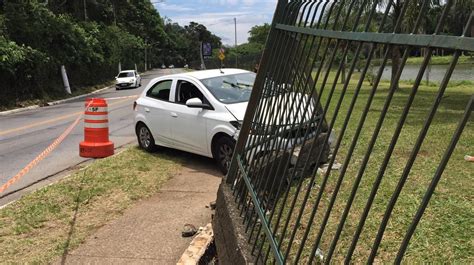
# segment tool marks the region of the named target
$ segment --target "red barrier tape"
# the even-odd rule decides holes
[[[11,178],[4,184],[0,188],[0,193],[3,193],[7,189],[13,184],[26,174],[37,164],[53,151],[70,133],[80,121],[82,117],[83,113],[81,113],[77,118],[59,137],[40,154],[34,159],[24,168],[13,177]],[[121,97],[105,98],[107,100],[112,100],[132,98],[138,97],[138,95],[134,95],[132,96],[125,96]],[[92,101],[84,108],[87,109],[92,102]]]
[[[37,164],[53,151],[70,133],[77,125],[81,119],[83,114],[80,114],[72,124],[51,144],[40,154],[34,159],[24,168],[13,177],[11,178],[4,184],[0,188],[0,193],[4,192],[7,189],[13,184],[26,174]],[[87,109],[91,103],[85,108]]]

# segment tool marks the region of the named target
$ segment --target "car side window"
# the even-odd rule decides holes
[[[169,101],[170,92],[171,90],[172,80],[164,80],[166,81],[162,81],[155,84],[147,91],[146,96],[149,97],[161,100],[168,101]]]
[[[193,84],[187,81],[183,80],[179,80],[177,85],[177,89],[175,102],[178,103],[182,104],[186,104],[186,101],[192,98],[199,98],[203,103],[207,103],[208,101],[207,100],[199,89]]]

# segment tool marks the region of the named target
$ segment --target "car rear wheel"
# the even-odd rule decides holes
[[[216,141],[213,147],[213,156],[217,163],[221,171],[224,175],[227,174],[229,168],[232,160],[232,156],[234,151],[235,145],[235,141],[231,138],[227,136],[223,136]]]
[[[137,133],[137,139],[140,147],[148,152],[152,152],[156,150],[157,148],[153,137],[148,127],[141,123],[137,126],[136,135]]]

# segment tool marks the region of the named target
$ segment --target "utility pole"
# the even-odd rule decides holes
[[[114,26],[117,26],[116,13],[114,1],[111,1],[113,11],[114,19]]]
[[[87,21],[88,17],[87,18],[87,13],[86,0],[83,0],[84,14],[84,21]]]
[[[144,63],[145,67],[144,65],[144,70],[147,71],[147,42],[145,39],[145,54],[144,58],[145,56],[144,60],[145,59]]]
[[[234,16],[234,23],[235,39],[235,44],[234,48],[238,47],[237,46],[237,28],[236,19]],[[238,57],[236,52],[235,54],[235,60],[236,60],[235,64],[236,64],[235,66],[237,69],[238,65]]]
[[[203,47],[203,43],[202,41],[199,42],[200,44],[199,43],[200,47],[200,53],[201,65],[200,69],[203,70],[205,70],[206,69],[204,60],[203,55],[203,49],[202,45]]]
[[[235,48],[237,45],[237,31],[236,22],[236,18],[234,18],[234,27],[235,31],[234,29],[235,33]]]

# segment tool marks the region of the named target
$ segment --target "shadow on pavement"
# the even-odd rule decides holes
[[[161,154],[175,158],[177,158],[178,162],[182,165],[190,169],[215,176],[216,177],[222,178],[223,176],[218,167],[215,161],[211,158],[206,157],[186,152],[174,149],[163,147],[159,147],[155,154]]]

